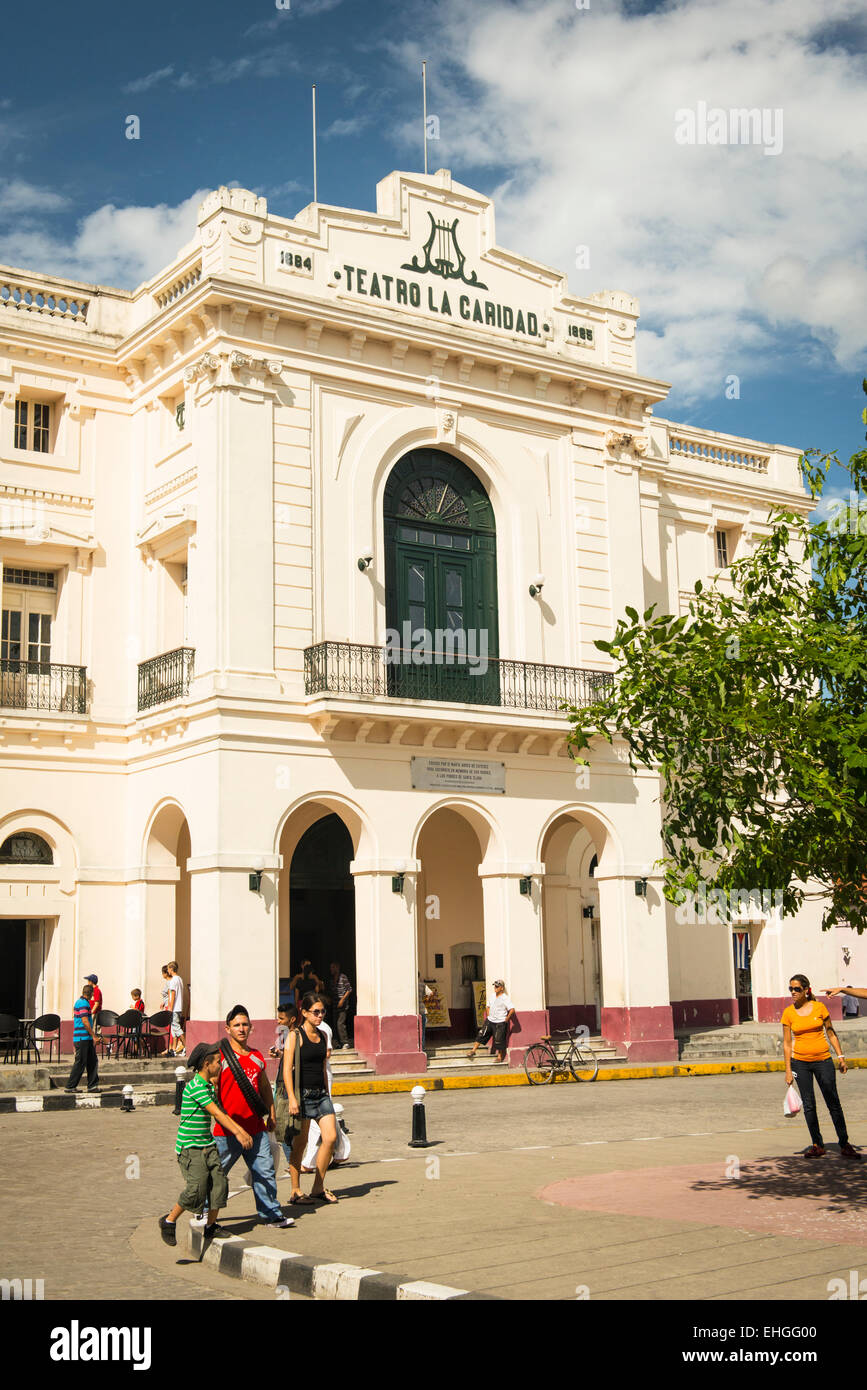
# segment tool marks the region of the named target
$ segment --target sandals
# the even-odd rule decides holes
[[[307,1196],[300,1192],[296,1192],[291,1195],[289,1199],[289,1205],[302,1204],[307,1205],[312,1204],[313,1199],[312,1196]]]
[[[320,1192],[315,1192],[310,1194],[309,1200],[313,1200],[328,1204],[338,1204],[338,1197],[330,1190],[324,1189]]]

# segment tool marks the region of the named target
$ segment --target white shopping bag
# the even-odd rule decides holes
[[[796,1086],[793,1082],[787,1089],[783,1105],[784,1115],[788,1118],[794,1117],[801,1113],[802,1107],[802,1101]]]

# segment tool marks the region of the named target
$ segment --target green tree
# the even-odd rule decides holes
[[[782,891],[782,913],[792,915],[819,884],[828,901],[822,927],[848,922],[861,933],[867,924],[867,502],[855,501],[818,524],[785,509],[771,514],[772,531],[751,554],[728,569],[729,585],[696,586],[686,617],[627,610],[611,641],[595,644],[615,660],[614,686],[589,707],[569,707],[571,752],[584,763],[593,738],[626,740],[631,764],[657,769],[661,775],[664,894],[675,903],[702,889]],[[834,454],[809,449],[799,461],[811,495],[818,499]],[[867,451],[854,453],[847,468],[855,498],[867,493]]]

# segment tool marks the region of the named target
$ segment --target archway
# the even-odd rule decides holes
[[[338,961],[355,989],[357,985],[355,939],[355,892],[350,867],[354,852],[351,835],[340,817],[332,812],[321,817],[302,834],[291,857],[289,885],[290,960],[296,971],[303,959],[309,959],[315,971],[329,987],[329,968],[332,961]]]
[[[435,810],[425,821],[418,836],[417,853],[421,866],[418,882],[417,924],[419,973],[436,991],[447,1011],[441,1027],[428,1022],[427,1046],[471,1038],[476,1031],[474,984],[486,981],[483,885],[478,870],[486,852],[492,831],[477,815],[472,823],[458,807],[446,805]]]
[[[160,806],[153,818],[146,836],[145,862],[148,867],[145,900],[144,978],[141,983],[148,1013],[158,1012],[161,1007],[160,992],[162,985],[161,966],[176,959],[180,975],[190,993],[184,1004],[185,1012],[192,1014],[191,997],[194,986],[191,975],[190,881],[187,865],[191,852],[190,829],[183,810],[175,801]]]
[[[605,928],[600,919],[599,893],[594,876],[606,844],[606,836],[600,824],[592,826],[572,813],[564,813],[548,826],[542,841],[542,857],[545,867],[542,916],[545,975],[545,1001],[552,1029],[585,1025],[593,1034],[600,1031],[602,1002],[601,931]]]

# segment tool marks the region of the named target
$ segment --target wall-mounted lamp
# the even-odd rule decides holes
[[[364,572],[372,565],[373,559],[373,549],[372,545],[367,545],[362,548],[362,552],[357,561],[359,571]]]
[[[254,871],[249,874],[248,881],[249,890],[254,892],[259,893],[261,888],[261,881],[265,865],[264,861],[261,857],[253,860],[253,867]]]
[[[519,887],[521,895],[527,896],[531,895],[532,889],[532,880],[533,866],[530,864],[525,864],[523,868],[523,875],[519,880]]]
[[[534,598],[540,594],[546,581],[544,575],[540,573],[536,575],[529,587],[529,595]]]
[[[402,894],[404,889],[406,865],[404,861],[400,866],[400,871],[392,876],[392,892],[398,894]]]
[[[647,897],[647,889],[648,879],[645,877],[634,880],[634,891],[636,897],[645,898]]]
[[[595,908],[592,904],[583,908],[582,915],[585,919],[593,920],[595,913]]]

